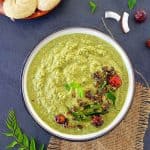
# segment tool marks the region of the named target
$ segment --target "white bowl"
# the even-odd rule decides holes
[[[120,122],[125,116],[132,102],[132,97],[133,99],[135,85],[134,78],[134,74],[132,66],[130,61],[126,53],[125,52],[118,43],[108,36],[103,33],[99,31],[94,29],[86,28],[74,27],[76,28],[68,28],[54,33],[49,36],[39,43],[34,49],[28,58],[23,71],[22,80],[22,91],[24,99],[26,105],[28,110],[32,116],[38,124],[49,132],[56,136],[69,140],[78,141],[88,140],[99,137],[109,132],[110,131],[120,123]],[[122,58],[123,61],[127,69],[129,79],[129,83],[127,95],[125,102],[121,110],[117,116],[108,126],[101,130],[94,133],[87,134],[83,135],[73,135],[62,133],[52,128],[39,117],[41,116],[38,116],[31,104],[27,93],[27,88],[26,84],[27,78],[27,74],[30,64],[35,56],[39,51],[42,47],[50,41],[60,36],[68,34],[72,34],[73,33],[83,33],[93,35],[102,39],[106,41],[112,45],[115,48]]]

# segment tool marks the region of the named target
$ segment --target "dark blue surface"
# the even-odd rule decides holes
[[[24,105],[21,93],[21,74],[23,67],[23,65],[28,55],[32,50],[42,39],[55,31],[66,27],[81,26],[98,28],[100,30],[107,33],[104,28],[101,22],[101,17],[104,16],[104,10],[113,10],[121,14],[123,11],[127,11],[131,14],[130,17],[130,22],[131,32],[126,35],[122,33],[119,23],[118,25],[115,21],[108,20],[107,23],[110,26],[113,33],[120,45],[125,49],[129,56],[135,68],[141,72],[147,79],[150,83],[150,50],[143,45],[146,39],[150,38],[150,16],[144,24],[138,24],[134,23],[133,16],[133,11],[129,11],[127,7],[127,0],[97,0],[98,8],[95,14],[93,15],[90,13],[88,5],[88,0],[63,0],[62,4],[55,10],[51,13],[43,18],[30,21],[25,21],[25,20],[13,22],[4,16],[0,16],[0,102],[0,131],[5,130],[4,121],[7,115],[7,113],[10,109],[14,109],[16,111],[17,117],[23,130],[30,136],[37,138],[39,142],[47,144],[50,136],[48,133],[39,127],[28,113]],[[143,0],[138,2],[137,8],[143,8],[147,10],[148,14],[150,14],[150,0]],[[11,141],[5,137],[0,134],[0,149],[4,150],[6,145]],[[150,131],[149,129],[145,135],[145,150],[150,150]]]

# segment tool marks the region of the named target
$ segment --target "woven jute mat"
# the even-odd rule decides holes
[[[134,99],[131,107],[128,113],[123,121],[113,130],[104,136],[94,140],[86,142],[72,142],[60,139],[52,136],[49,142],[47,150],[143,150],[144,145],[143,142],[144,135],[148,125],[148,119],[150,112],[150,89],[144,88],[141,84],[137,83],[136,82],[136,87]]]

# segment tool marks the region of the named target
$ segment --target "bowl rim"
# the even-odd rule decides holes
[[[67,140],[76,141],[82,141],[94,139],[98,137],[100,137],[104,135],[113,129],[120,123],[127,113],[131,105],[133,99],[135,87],[135,81],[133,68],[130,60],[128,56],[122,47],[113,39],[109,36],[98,30],[92,28],[82,27],[69,27],[71,28],[66,28],[55,32],[51,34],[42,40],[32,51],[28,57],[25,63],[22,74],[22,93],[23,97],[26,107],[30,114],[37,123],[43,128],[50,133],[56,136]],[[111,44],[119,54],[121,57],[127,69],[129,81],[128,92],[124,103],[119,113],[115,118],[109,125],[102,129],[96,132],[88,134],[80,135],[75,135],[63,133],[56,130],[52,128],[45,122],[40,118],[32,106],[29,99],[27,92],[27,81],[27,75],[29,67],[33,59],[43,46],[52,40],[58,37],[69,34],[73,34],[74,33],[80,33],[93,35],[102,39],[107,42]]]

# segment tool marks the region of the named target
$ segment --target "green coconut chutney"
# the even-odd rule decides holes
[[[52,128],[64,133],[77,135],[84,134],[92,133],[102,129],[109,125],[114,119],[117,115],[121,109],[124,103],[127,94],[128,86],[128,77],[127,70],[120,56],[110,44],[94,36],[83,34],[73,34],[69,35],[62,36],[51,41],[42,48],[35,57],[30,65],[27,76],[27,93],[33,107],[42,120],[48,124]],[[77,104],[77,99],[72,97],[72,96],[64,87],[65,83],[70,83],[74,81],[81,84],[81,85],[85,90],[93,87],[93,81],[91,77],[92,73],[100,69],[101,67],[106,66],[113,66],[118,73],[122,80],[122,86],[117,90],[116,95],[116,102],[115,106],[111,106],[108,113],[103,116],[104,122],[103,126],[97,127],[93,126],[90,121],[80,121],[80,124],[84,126],[82,129],[72,128],[65,128],[54,120],[57,114],[62,114],[67,115],[69,108]],[[78,124],[79,122],[75,120],[71,120],[72,125]]]

